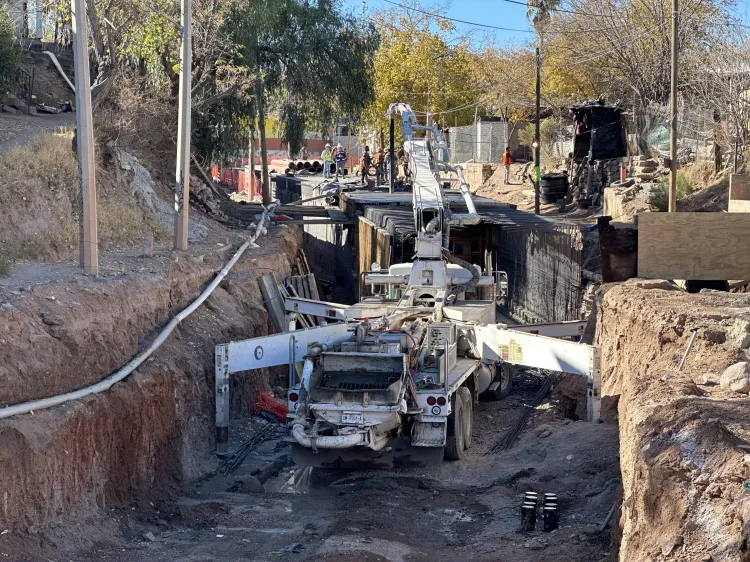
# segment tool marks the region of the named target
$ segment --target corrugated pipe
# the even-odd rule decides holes
[[[265,232],[264,222],[272,212],[277,203],[265,207],[254,233],[238,250],[209,285],[192,304],[176,315],[148,348],[111,376],[93,385],[71,392],[47,398],[15,405],[0,409],[0,419],[6,418],[56,406],[70,401],[79,399],[108,390],[115,384],[126,378],[137,368],[157,349],[164,343],[178,325],[195,311],[211,294],[225,277],[248,247],[257,247],[255,242],[261,234]]]

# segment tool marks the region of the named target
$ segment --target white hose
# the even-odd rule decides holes
[[[157,349],[163,344],[175,328],[201,305],[216,288],[228,273],[248,247],[255,242],[264,229],[263,223],[276,205],[273,204],[264,209],[259,225],[251,239],[244,243],[209,285],[192,304],[176,315],[148,348],[111,376],[93,385],[71,392],[42,399],[10,406],[0,409],[0,419],[6,418],[56,406],[72,400],[80,399],[93,394],[97,394],[105,391],[128,376],[138,367]]]
[[[310,391],[310,381],[313,373],[314,367],[313,360],[310,358],[306,358],[304,362],[301,383],[302,386],[308,394]]]
[[[49,56],[53,62],[58,71],[66,82],[73,92],[75,92],[75,88],[73,84],[63,70],[56,56],[52,52],[48,51],[43,51],[43,53]]]

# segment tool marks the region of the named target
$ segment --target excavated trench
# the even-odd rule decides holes
[[[750,482],[750,429],[747,424],[748,396],[723,388],[719,381],[725,368],[737,362],[747,360],[746,351],[750,341],[750,296],[705,290],[698,294],[686,294],[668,282],[631,280],[623,284],[606,287],[599,296],[596,341],[602,352],[604,396],[619,397],[618,412],[623,499],[618,519],[619,560],[631,562],[650,561],[750,561],[748,549]]]
[[[287,276],[301,240],[297,230],[279,226],[261,248],[247,250],[232,271],[201,308],[181,324],[169,339],[131,376],[108,391],[57,407],[0,421],[0,530],[10,536],[45,526],[55,528],[71,522],[108,527],[99,519],[103,513],[136,502],[152,503],[176,497],[181,483],[206,473],[213,465],[214,388],[213,349],[217,342],[268,334],[269,324],[255,278],[271,270]],[[169,320],[197,297],[239,246],[240,237],[224,231],[224,243],[200,244],[175,258],[169,251],[150,259],[133,258],[122,263],[124,273],[104,281],[78,277],[42,284],[13,287],[11,279],[0,291],[0,405],[8,405],[70,391],[103,379],[147,346]],[[255,389],[268,389],[269,372],[257,377],[241,377],[232,382],[233,411],[240,415],[250,412],[250,395]],[[96,542],[96,533],[79,536],[79,547]],[[32,549],[14,559],[37,559],[33,553],[34,539],[24,545]]]
[[[475,442],[469,459],[430,471],[363,472],[348,482],[344,476],[295,470],[277,434],[234,476],[217,475],[213,446],[214,345],[219,342],[264,335],[272,331],[255,278],[269,269],[288,276],[302,238],[296,230],[280,226],[255,250],[249,250],[209,300],[132,376],[109,391],[62,406],[0,421],[0,553],[13,561],[53,559],[57,553],[94,560],[308,560],[432,560],[448,554],[455,560],[665,560],[748,561],[747,527],[750,480],[750,432],[746,427],[748,398],[718,386],[719,375],[728,365],[744,360],[750,342],[750,296],[711,292],[688,295],[663,282],[632,281],[603,288],[597,299],[593,342],[602,350],[603,424],[579,422],[585,410],[585,382],[569,376],[533,412],[515,447],[498,454],[496,443],[524,410],[539,386],[520,385],[505,403],[480,403],[476,411]],[[232,254],[236,243],[220,247],[205,245],[173,261],[132,265],[130,272],[104,282],[78,278],[0,292],[0,406],[66,392],[102,379],[146,346],[173,315],[195,298]],[[553,534],[518,530],[518,495],[529,489],[561,496],[561,529]],[[253,390],[268,390],[275,373],[267,373],[233,378],[232,419],[247,420]],[[263,424],[252,420],[234,429],[240,439]],[[600,527],[614,503],[612,531]],[[680,372],[678,366],[694,332],[696,338]],[[417,534],[402,532],[412,525]]]

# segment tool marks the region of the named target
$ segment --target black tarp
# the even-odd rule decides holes
[[[574,158],[586,158],[591,148],[594,160],[605,160],[624,157],[628,155],[624,131],[621,120],[621,109],[600,105],[586,105],[571,108],[575,121]]]

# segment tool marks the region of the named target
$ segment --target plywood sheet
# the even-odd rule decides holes
[[[729,199],[739,201],[750,201],[750,175],[744,174],[732,174],[730,177],[730,184]]]
[[[750,278],[750,214],[742,213],[647,213],[638,215],[638,276],[644,278],[698,280],[722,280]]]
[[[728,203],[728,211],[731,213],[750,213],[750,201],[746,200],[736,200],[730,199]]]

